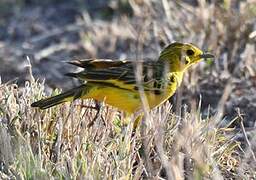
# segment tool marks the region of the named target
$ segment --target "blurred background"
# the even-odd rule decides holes
[[[216,58],[214,61],[204,62],[190,70],[186,75],[182,86],[172,99],[177,110],[181,108],[197,109],[200,101],[203,115],[219,113],[215,115],[228,121],[236,117],[239,109],[243,115],[246,127],[254,127],[256,117],[256,0],[250,0],[129,0],[75,0],[71,1],[57,0],[0,0],[0,74],[2,83],[10,82],[17,82],[20,86],[24,86],[24,82],[30,78],[27,66],[29,57],[31,63],[34,78],[46,84],[48,93],[55,88],[67,89],[77,84],[71,79],[63,76],[65,72],[73,71],[74,67],[62,62],[68,60],[88,58],[133,59],[157,59],[159,53],[162,48],[173,41],[190,42],[205,50],[215,54]]]

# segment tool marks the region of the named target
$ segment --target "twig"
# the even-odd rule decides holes
[[[252,151],[252,146],[250,142],[246,133],[245,128],[243,122],[244,120],[241,113],[239,108],[236,110],[238,114],[238,116],[240,119],[240,121],[241,129],[245,138],[245,140],[248,145],[249,151],[250,151],[255,162],[256,162],[256,157],[253,150]]]
[[[61,44],[58,44],[52,45],[48,47],[43,49],[36,53],[35,54],[34,56],[36,60],[39,60],[49,56],[52,54],[53,54],[58,51],[65,50],[70,49],[68,50],[77,49],[77,45],[75,44],[59,43]]]
[[[88,123],[87,127],[89,128],[93,126],[96,120],[100,117],[101,113],[101,108],[102,110],[101,105],[101,103],[97,102],[96,103],[96,104],[94,108],[95,110],[96,108],[97,112],[95,116],[92,121]]]
[[[28,68],[28,70],[29,78],[30,82],[34,83],[35,81],[35,80],[32,73],[32,67],[29,56],[26,56],[27,61],[28,63],[26,67]]]
[[[61,28],[56,28],[41,35],[41,34],[30,39],[29,42],[32,43],[33,43],[44,40],[45,39],[62,34],[66,32],[76,32],[76,31],[78,32],[82,30],[85,26],[85,23],[82,23],[78,24],[71,24]]]

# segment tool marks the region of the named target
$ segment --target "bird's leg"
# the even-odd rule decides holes
[[[96,110],[97,110],[96,114],[92,121],[88,123],[87,127],[89,128],[93,126],[96,120],[100,117],[101,107],[101,103],[97,101],[96,100],[95,105],[94,107],[90,106],[87,106],[87,108],[92,108]],[[83,107],[85,107],[84,105]]]
[[[140,126],[142,120],[144,116],[144,113],[142,113],[144,112],[140,113],[136,115],[137,114],[134,115],[133,130],[136,130],[138,126]]]

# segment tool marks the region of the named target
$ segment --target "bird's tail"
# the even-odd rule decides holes
[[[46,109],[51,107],[65,102],[72,101],[83,96],[86,93],[89,86],[83,85],[78,87],[77,87],[67,91],[58,95],[54,96],[44,99],[38,101],[31,104],[32,107],[39,107],[41,109]]]

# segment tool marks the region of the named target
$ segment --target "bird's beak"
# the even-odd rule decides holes
[[[214,58],[214,55],[213,55],[209,53],[204,53],[200,55],[199,54],[200,59],[203,59]]]

